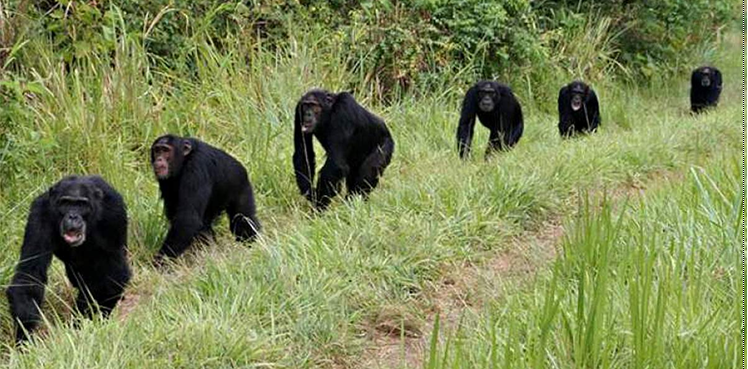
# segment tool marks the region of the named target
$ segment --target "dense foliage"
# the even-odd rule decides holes
[[[636,75],[650,75],[664,66],[676,70],[689,60],[689,52],[709,44],[720,35],[720,28],[738,13],[739,2],[727,0],[606,1],[603,6],[568,0],[553,1],[507,0],[488,2],[480,0],[367,0],[351,1],[329,0],[282,0],[226,2],[211,0],[106,0],[102,1],[38,0],[29,8],[28,1],[18,0],[5,15],[7,19],[18,9],[16,23],[33,23],[31,35],[47,35],[66,61],[100,56],[115,49],[115,35],[119,27],[131,37],[141,38],[155,65],[165,65],[172,69],[185,67],[188,74],[194,65],[194,50],[204,43],[222,49],[239,44],[255,47],[279,47],[289,42],[289,36],[317,29],[322,36],[318,42],[344,45],[350,65],[380,90],[406,89],[416,83],[428,82],[446,69],[468,72],[465,77],[500,77],[506,80],[518,79],[515,70],[526,71],[534,83],[543,72],[564,67],[572,75],[589,77],[613,67]],[[25,37],[18,37],[4,42],[23,42]]]

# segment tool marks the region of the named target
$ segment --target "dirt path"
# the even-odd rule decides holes
[[[420,319],[403,319],[401,314],[383,312],[367,332],[371,342],[358,360],[337,365],[339,367],[371,368],[421,368],[427,353],[436,317],[440,318],[440,336],[444,337],[456,330],[462,315],[471,312],[479,312],[485,303],[502,297],[507,288],[521,288],[522,284],[533,281],[536,273],[555,259],[558,247],[564,235],[563,219],[561,215],[554,215],[539,225],[508,240],[508,245],[494,256],[478,264],[464,264],[451,266],[441,279],[426,287],[422,304],[425,317]],[[616,203],[624,199],[638,196],[669,181],[679,180],[682,175],[672,172],[658,172],[650,175],[645,179],[632,184],[622,185],[607,192],[607,198]],[[153,278],[160,279],[160,284],[172,282],[186,278],[210,253],[213,258],[218,257],[212,249],[207,248],[194,252],[198,255],[188,260],[185,265],[180,264],[165,275],[146,273],[142,280],[134,282],[135,286],[159,284]],[[121,321],[125,320],[132,312],[152,298],[155,287],[149,288],[130,288],[114,315]],[[593,198],[603,198],[601,194],[589,194]],[[573,199],[571,203],[579,203],[581,199]]]
[[[429,304],[426,321],[423,327],[401,327],[399,321],[394,321],[390,324],[381,324],[375,327],[371,346],[364,353],[362,360],[354,367],[367,368],[420,368],[427,352],[436,316],[440,316],[441,332],[453,332],[458,325],[460,318],[467,310],[478,311],[485,301],[485,297],[475,293],[475,289],[496,285],[497,291],[501,290],[500,284],[517,283],[522,280],[531,280],[537,270],[555,258],[557,245],[563,235],[563,228],[558,217],[554,217],[535,230],[529,231],[510,241],[511,246],[481,265],[469,264],[452,270],[438,282],[433,284],[426,293]]]
[[[506,248],[483,263],[454,266],[438,281],[430,286],[425,294],[427,308],[425,322],[422,327],[412,323],[403,325],[398,320],[391,323],[378,323],[372,331],[371,344],[364,352],[362,356],[353,366],[359,368],[421,368],[427,353],[435,319],[438,315],[440,319],[440,337],[444,337],[457,329],[461,317],[467,312],[479,312],[484,303],[501,297],[506,287],[521,288],[522,284],[532,281],[536,273],[555,259],[557,251],[565,232],[561,215],[555,215],[537,227],[526,231],[510,240]],[[609,191],[604,195],[612,202],[619,203],[626,199],[641,196],[647,190],[651,190],[670,182],[680,180],[682,175],[675,172],[658,172],[650,175],[642,182],[622,185]],[[590,198],[596,199],[593,204],[603,197],[602,193],[590,194]],[[581,199],[577,198],[572,202],[579,203]]]

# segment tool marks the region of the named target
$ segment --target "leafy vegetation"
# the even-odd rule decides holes
[[[555,266],[527,284],[507,285],[513,296],[489,298],[484,310],[466,314],[462,330],[435,335],[432,366],[479,366],[483,363],[514,363],[519,366],[729,366],[739,361],[739,283],[738,242],[744,194],[735,189],[741,165],[735,158],[742,147],[739,35],[702,39],[710,34],[681,22],[686,41],[674,59],[652,49],[649,69],[672,63],[672,70],[644,80],[632,79],[642,64],[624,58],[623,16],[560,2],[541,7],[525,2],[409,2],[279,1],[232,3],[219,8],[212,2],[171,2],[168,9],[157,1],[129,3],[91,2],[90,17],[75,12],[76,1],[62,17],[36,18],[35,13],[3,8],[3,27],[15,23],[12,40],[3,39],[0,126],[0,269],[2,281],[10,281],[30,200],[66,173],[99,173],[123,193],[130,215],[129,247],[136,277],[115,319],[70,324],[71,289],[58,262],[54,262],[44,311],[49,323],[35,343],[21,349],[10,346],[11,326],[5,299],[0,299],[0,337],[6,345],[1,362],[12,367],[194,367],[260,366],[319,367],[362,365],[381,326],[400,326],[429,337],[430,287],[448,272],[467,264],[479,264],[510,247],[515,236],[535,231],[550,217],[580,217],[569,224],[563,253]],[[248,167],[266,234],[252,248],[233,242],[222,223],[218,242],[190,254],[166,273],[157,272],[148,264],[167,231],[156,184],[148,165],[148,146],[164,131],[196,136],[228,151]],[[291,113],[297,98],[310,86],[353,90],[356,98],[387,121],[397,143],[394,161],[370,200],[336,201],[328,212],[316,215],[296,190],[291,169]],[[516,149],[485,162],[479,156],[464,163],[456,157],[454,137],[461,95],[476,77],[493,75],[508,79],[526,111],[526,133]],[[565,141],[558,139],[554,98],[560,86],[576,76],[591,81],[602,101],[603,126],[597,135]],[[643,187],[663,173],[680,174],[687,182],[672,185],[674,196],[653,194],[653,202],[616,210],[578,209],[579,193],[626,187]],[[688,76],[682,72],[705,60],[722,68],[726,83],[720,108],[696,117],[688,115]],[[730,23],[717,10],[698,24],[708,28]],[[496,27],[478,27],[469,20],[483,16]],[[483,146],[488,134],[479,129],[474,142]],[[720,2],[714,9],[735,9],[735,2]],[[492,328],[496,339],[478,343]],[[476,293],[491,296],[493,289],[476,287]],[[89,47],[74,46],[78,41],[96,42]],[[613,3],[632,11],[640,6]],[[607,258],[594,258],[607,249]]]
[[[739,2],[729,0],[618,1],[586,5],[577,1],[546,1],[512,0],[488,2],[480,0],[361,0],[353,1],[319,0],[296,1],[286,0],[224,2],[211,0],[189,1],[180,0],[100,1],[38,1],[30,8],[25,0],[16,0],[19,18],[31,17],[43,27],[30,27],[32,32],[41,32],[49,37],[55,50],[66,61],[98,57],[115,51],[115,37],[118,30],[140,40],[151,58],[149,63],[185,73],[194,72],[196,52],[204,42],[225,51],[239,44],[254,48],[276,48],[288,45],[289,36],[315,29],[325,35],[310,42],[339,45],[348,53],[347,67],[366,77],[364,81],[385,97],[431,82],[445,72],[463,71],[465,80],[493,77],[515,83],[530,81],[536,87],[544,85],[542,76],[569,67],[577,77],[582,77],[615,67],[616,71],[650,77],[665,71],[678,72],[690,66],[691,56],[701,47],[719,37],[724,27],[738,12]],[[593,55],[582,55],[575,52],[586,47],[597,52]]]

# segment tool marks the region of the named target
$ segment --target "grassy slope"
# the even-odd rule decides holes
[[[574,212],[573,199],[580,189],[636,182],[664,170],[683,170],[712,156],[737,156],[740,149],[740,85],[740,68],[736,45],[728,45],[718,57],[727,82],[720,110],[693,119],[687,113],[687,77],[647,87],[623,86],[607,80],[596,83],[603,104],[604,126],[599,135],[561,142],[555,128],[555,114],[526,107],[526,134],[516,149],[486,162],[479,156],[466,163],[455,158],[454,133],[459,103],[456,98],[430,97],[372,109],[387,120],[396,139],[396,155],[380,187],[368,201],[337,202],[330,211],[315,217],[295,190],[290,166],[292,105],[304,89],[317,84],[334,89],[351,77],[334,59],[322,62],[313,56],[320,53],[301,42],[276,59],[271,53],[257,55],[248,69],[241,58],[209,55],[202,69],[204,82],[175,88],[170,75],[150,75],[136,46],[123,45],[117,68],[102,67],[64,79],[39,50],[38,68],[47,92],[38,94],[18,116],[11,157],[4,159],[26,169],[14,178],[0,178],[0,234],[8,251],[0,253],[3,280],[9,280],[21,240],[26,211],[31,198],[67,172],[101,173],[124,194],[131,215],[130,243],[136,274],[129,301],[139,301],[125,319],[84,323],[79,330],[55,323],[46,338],[25,350],[8,349],[4,360],[11,365],[33,367],[64,365],[70,367],[216,366],[273,363],[291,367],[355,363],[356,356],[367,343],[366,334],[382,318],[422,325],[424,283],[438,278],[444,265],[483,258],[505,247],[508,237],[532,227],[552,214]],[[156,186],[147,164],[147,147],[154,137],[167,130],[197,136],[228,150],[247,165],[256,190],[266,236],[249,249],[226,238],[183,261],[167,274],[156,273],[146,263],[166,232]],[[59,263],[55,263],[47,299],[47,316],[65,315],[72,296]],[[10,337],[10,322],[2,305],[3,337]],[[481,153],[488,135],[478,131],[476,153]],[[225,220],[218,227],[225,233]]]
[[[483,301],[482,309],[464,309],[458,329],[441,338],[426,366],[430,368],[457,367],[512,367],[531,368],[554,367],[636,368],[655,367],[692,368],[723,368],[740,367],[744,353],[741,336],[741,323],[743,283],[742,244],[744,194],[741,188],[743,166],[736,155],[722,154],[701,167],[692,167],[682,183],[666,182],[645,195],[615,209],[606,201],[599,210],[596,204],[585,203],[569,224],[556,261],[526,288],[486,281],[473,287],[470,300]],[[433,346],[439,334],[430,337]]]

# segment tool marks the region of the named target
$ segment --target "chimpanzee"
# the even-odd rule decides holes
[[[559,121],[558,126],[561,137],[573,136],[577,133],[586,133],[596,131],[601,121],[599,103],[596,95],[593,89],[588,85],[580,81],[574,81],[560,89],[559,94],[558,101]]]
[[[377,186],[379,178],[390,162],[394,149],[394,142],[384,121],[367,110],[357,103],[349,92],[333,93],[319,89],[312,89],[303,95],[295,109],[293,162],[297,184],[302,194],[321,210],[327,207],[339,190],[340,181],[345,178],[349,195],[360,194],[365,197]],[[321,170],[316,190],[313,187],[315,168],[315,154],[313,148],[312,136],[316,136],[327,154],[327,159]]]
[[[490,130],[489,143],[486,152],[486,158],[494,151],[509,149],[515,145],[521,137],[523,132],[523,118],[521,106],[509,86],[492,81],[483,81],[478,82],[469,89],[464,97],[462,109],[457,132],[457,141],[460,158],[464,158],[470,153],[476,114],[483,126]]]
[[[185,138],[169,134],[156,138],[151,147],[151,163],[159,184],[161,195],[164,201],[165,214],[170,223],[170,227],[163,245],[156,255],[155,262],[158,266],[165,257],[178,257],[197,239],[208,241],[213,239],[213,222],[224,210],[227,212],[231,230],[237,241],[249,241],[255,238],[261,226],[257,219],[253,191],[246,171],[242,164],[225,152],[195,138]]]
[[[692,71],[690,97],[692,113],[698,113],[707,108],[717,106],[722,89],[722,76],[720,71],[716,68],[708,66],[703,66]]]
[[[76,308],[82,315],[89,317],[97,307],[106,318],[122,297],[124,289],[131,277],[126,251],[127,235],[127,215],[125,205],[121,195],[99,176],[67,176],[33,201],[28,218],[19,262],[10,286],[7,291],[11,314],[15,322],[17,342],[25,341],[41,320],[40,308],[43,302],[45,285],[47,281],[47,270],[54,254],[64,263],[67,276],[73,286],[77,289]]]

